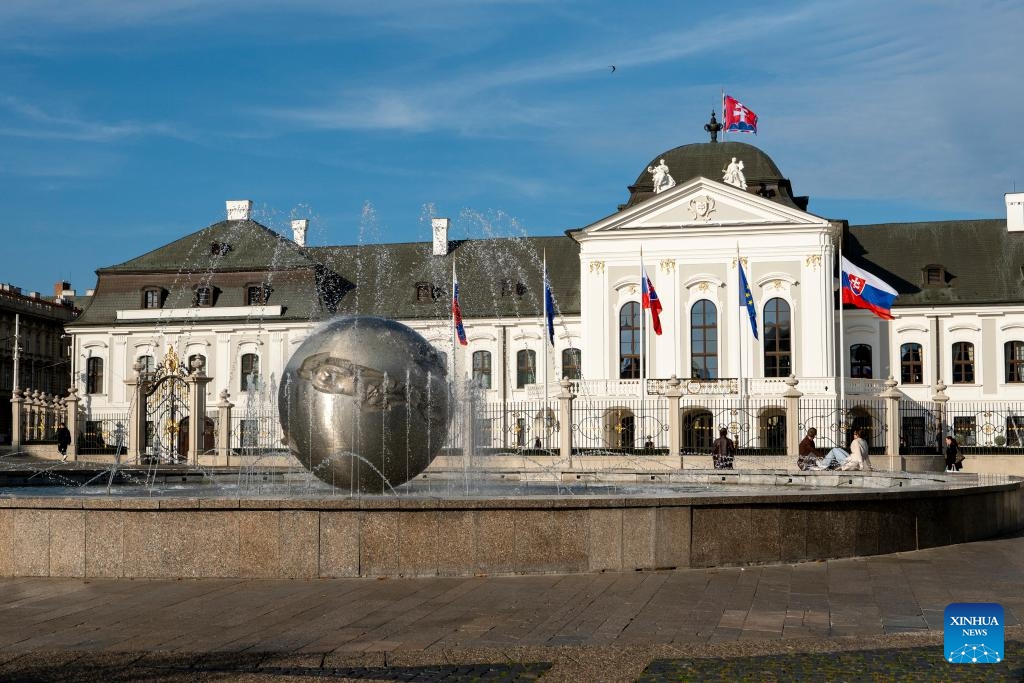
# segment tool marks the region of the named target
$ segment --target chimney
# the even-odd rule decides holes
[[[252,200],[226,200],[227,220],[249,220],[252,206]]]
[[[1007,231],[1014,232],[1024,231],[1024,192],[1020,193],[1008,193],[1004,195],[1007,213]]]
[[[60,297],[67,291],[71,289],[71,283],[66,281],[57,281],[54,286],[54,297]]]
[[[299,247],[306,247],[306,236],[308,225],[308,219],[297,219],[291,221],[291,225],[293,233],[293,240]]]
[[[432,218],[431,222],[433,234],[433,256],[443,256],[448,254],[449,247],[448,238],[448,230],[450,222],[448,218]]]

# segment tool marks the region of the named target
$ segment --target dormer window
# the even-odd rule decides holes
[[[269,297],[270,287],[262,284],[251,284],[246,287],[246,305],[253,306],[265,305]]]
[[[941,287],[946,285],[946,274],[943,265],[931,264],[924,267],[923,272],[923,286],[928,287]]]
[[[230,244],[223,242],[212,242],[210,246],[210,253],[214,256],[225,256],[232,248]]]
[[[521,282],[515,282],[509,278],[502,281],[501,293],[503,297],[516,296],[521,298],[526,293],[527,289],[526,285]]]
[[[213,305],[213,288],[208,286],[200,286],[195,289],[194,305],[198,307],[208,307]]]
[[[142,307],[145,309],[158,309],[162,308],[164,297],[164,289],[157,287],[148,287],[143,290],[142,297]]]
[[[434,288],[432,284],[428,282],[418,282],[415,284],[416,302],[429,302],[434,300]]]

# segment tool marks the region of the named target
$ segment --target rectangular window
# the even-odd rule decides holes
[[[901,383],[906,384],[923,384],[923,370],[922,345],[915,343],[909,343],[901,345]]]
[[[973,384],[975,380],[975,364],[974,345],[968,342],[959,342],[952,345],[952,372],[954,384]]]
[[[480,387],[484,389],[490,389],[492,385],[491,353],[486,351],[478,351],[473,353],[472,360],[473,381]]]
[[[103,393],[104,373],[104,363],[102,358],[91,357],[87,359],[86,366],[86,394],[99,394]]]
[[[531,350],[522,350],[517,353],[517,388],[522,388],[529,384],[536,384],[536,353]]]
[[[955,416],[953,419],[953,434],[960,446],[972,446],[976,445],[976,422],[974,416]]]
[[[1020,448],[1024,447],[1024,416],[1011,415],[1006,417],[1006,447]]]
[[[562,351],[562,377],[566,379],[575,380],[581,379],[581,350],[576,348],[569,348]]]
[[[904,416],[901,421],[901,441],[902,445],[913,447],[923,447],[927,445],[926,440],[926,421],[924,415],[917,415],[915,416]]]

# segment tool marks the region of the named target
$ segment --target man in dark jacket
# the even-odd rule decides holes
[[[806,470],[816,465],[820,455],[815,445],[814,440],[817,433],[816,428],[812,427],[807,430],[806,435],[799,445],[798,466],[800,470]]]
[[[62,462],[67,461],[67,450],[72,440],[70,432],[64,423],[60,423],[55,434],[57,442],[58,450],[62,457]]]

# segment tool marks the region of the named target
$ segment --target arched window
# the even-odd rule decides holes
[[[855,344],[850,347],[850,378],[867,378],[869,379],[873,377],[872,360],[872,349],[870,345],[866,344]]]
[[[487,351],[475,351],[472,356],[472,376],[475,383],[482,388],[489,389],[492,387],[492,372],[491,353]]]
[[[260,377],[259,356],[253,353],[246,353],[241,356],[241,371],[239,387],[240,391],[257,390],[260,388]]]
[[[792,334],[790,306],[784,299],[774,298],[766,302],[764,309],[764,371],[765,377],[788,377],[792,372],[791,345],[791,338]]]
[[[952,345],[952,361],[953,365],[952,372],[954,384],[973,384],[975,380],[974,375],[975,369],[974,364],[975,360],[974,345],[968,342],[958,342]]]
[[[188,356],[187,372],[191,374],[194,370],[193,365],[193,361],[197,359],[201,362],[200,368],[206,373],[206,366],[207,360],[204,354],[192,354]]]
[[[620,379],[640,379],[641,343],[641,308],[639,302],[628,302],[620,308],[619,321]]]
[[[532,350],[521,350],[517,352],[517,388],[522,388],[529,384],[536,384],[536,353]]]
[[[699,300],[691,309],[690,321],[691,337],[691,377],[701,379],[714,379],[718,378],[717,335],[717,307],[709,300]]]
[[[923,384],[923,363],[922,346],[917,343],[906,343],[900,346],[901,366],[901,382],[904,384]]]
[[[86,362],[86,394],[99,394],[103,393],[104,379],[104,359],[96,357],[89,357]]]
[[[581,350],[576,348],[567,348],[562,351],[562,378],[573,380],[577,380],[581,379]]]
[[[1024,382],[1024,341],[1010,341],[1005,343],[1004,347],[1005,357],[1005,383],[1019,383]]]

